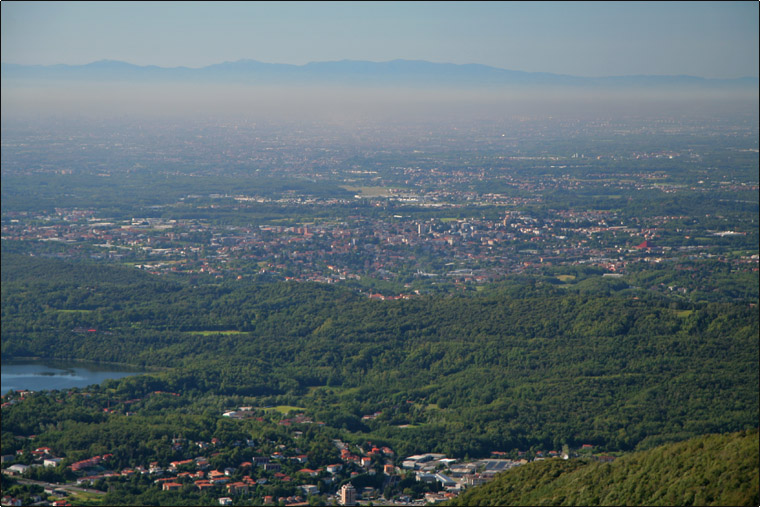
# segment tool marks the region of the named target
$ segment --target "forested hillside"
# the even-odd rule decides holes
[[[495,285],[475,294],[418,297],[399,301],[374,301],[338,287],[311,284],[172,281],[117,267],[94,266],[6,254],[2,260],[2,352],[5,360],[22,357],[74,358],[169,368],[165,373],[114,381],[112,386],[123,399],[136,398],[156,390],[178,392],[197,400],[207,395],[232,397],[248,404],[287,404],[304,407],[330,426],[372,435],[405,453],[439,451],[455,456],[486,456],[490,451],[592,444],[606,451],[629,451],[712,432],[726,432],[755,427],[758,420],[758,313],[745,304],[715,303],[688,306],[599,277],[567,289],[531,277]],[[3,419],[3,429],[26,434],[39,431],[21,416]],[[380,416],[364,421],[362,415],[375,413]]]
[[[625,456],[611,463],[583,460],[564,461],[557,459],[533,463],[502,473],[489,483],[466,492],[448,503],[455,506],[481,505],[644,505],[747,506],[760,504],[759,467],[760,447],[757,430],[721,435],[707,435]]]

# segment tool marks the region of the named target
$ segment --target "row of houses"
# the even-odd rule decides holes
[[[73,471],[77,471],[88,468],[92,468],[97,466],[113,457],[113,454],[105,454],[101,456],[96,456],[73,463],[68,467]]]

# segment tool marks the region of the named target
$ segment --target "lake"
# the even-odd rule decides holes
[[[128,376],[142,374],[147,372],[134,368],[92,363],[64,361],[37,361],[29,360],[16,362],[2,363],[0,371],[1,385],[0,393],[4,394],[11,390],[21,390],[26,389],[35,391],[46,390],[58,390],[76,387],[84,387],[94,384],[99,384],[108,379],[116,379]]]

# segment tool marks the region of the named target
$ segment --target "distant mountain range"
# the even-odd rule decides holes
[[[77,82],[109,82],[158,83],[162,82],[233,83],[255,85],[286,85],[419,86],[443,88],[452,87],[481,87],[496,88],[518,86],[543,86],[656,89],[661,88],[718,89],[758,89],[758,78],[712,79],[690,76],[639,75],[608,77],[588,77],[508,70],[479,64],[455,64],[410,60],[396,60],[385,62],[377,62],[346,60],[329,62],[316,62],[303,65],[278,64],[247,60],[220,63],[200,68],[141,66],[119,61],[104,60],[82,65],[25,65],[2,63],[1,70],[3,84],[70,81]]]

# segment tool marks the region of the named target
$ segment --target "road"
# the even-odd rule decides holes
[[[73,485],[63,484],[49,483],[40,481],[36,481],[27,479],[18,478],[17,481],[22,484],[34,485],[38,485],[44,488],[58,489],[65,490],[71,492],[78,492],[95,494],[104,496],[105,492],[97,490],[78,487]]]

